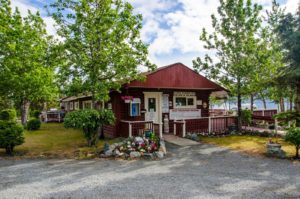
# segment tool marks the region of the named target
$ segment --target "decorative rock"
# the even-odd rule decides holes
[[[120,156],[121,152],[117,149],[113,151],[113,155],[116,156]]]
[[[153,154],[151,153],[143,153],[143,157],[151,159],[153,158]]]
[[[113,151],[111,150],[107,150],[109,151],[105,151],[104,154],[106,156],[112,156],[113,155]]]
[[[131,152],[130,153],[130,157],[133,158],[137,158],[141,157],[141,154],[139,152],[133,151]]]
[[[156,157],[160,159],[164,158],[164,153],[161,151],[156,152],[154,153]]]
[[[267,151],[266,155],[270,157],[272,157],[285,158],[286,156],[286,152],[281,149],[281,145],[280,144],[272,143],[267,143]]]
[[[195,133],[194,132],[191,136],[191,139],[195,141],[199,141],[199,138],[197,134]]]
[[[140,143],[144,143],[144,141],[142,137],[136,137],[135,136],[134,141]]]

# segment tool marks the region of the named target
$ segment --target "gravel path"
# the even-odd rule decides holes
[[[208,145],[200,145],[188,147],[176,147],[170,144],[168,148],[171,152],[166,159],[159,161],[131,161],[99,160],[85,161],[63,160],[21,160],[17,161],[5,160],[0,160],[0,198],[265,198],[300,198],[300,165],[289,161],[250,156]]]

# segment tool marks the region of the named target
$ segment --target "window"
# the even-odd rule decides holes
[[[78,102],[74,102],[74,108],[75,110],[79,110],[79,102],[77,101]]]
[[[92,101],[90,100],[88,101],[83,101],[83,109],[92,109]]]
[[[174,96],[174,102],[175,108],[196,108],[196,96],[183,97],[181,96]]]
[[[72,106],[74,105],[73,102],[70,102],[70,110],[73,110],[74,107]]]
[[[140,109],[141,100],[138,98],[132,98],[134,99],[130,102],[129,115],[133,117],[138,116],[140,116],[141,108]]]
[[[156,98],[148,98],[148,112],[156,112]]]

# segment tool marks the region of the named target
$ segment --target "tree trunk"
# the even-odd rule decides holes
[[[266,101],[264,96],[263,95],[262,93],[261,96],[263,103],[264,109],[267,109]]]
[[[237,127],[238,131],[241,131],[242,127],[242,121],[241,114],[242,116],[241,103],[241,89],[240,80],[238,77],[237,88],[237,101],[238,117],[238,125]]]
[[[300,146],[296,146],[296,159],[299,159],[299,148]]]
[[[280,110],[281,112],[285,112],[285,109],[284,98],[281,97],[280,100],[279,104],[280,102]]]
[[[13,153],[13,149],[14,147],[10,145],[6,147],[6,154],[8,155],[12,155]]]
[[[30,104],[31,103],[27,100],[23,100],[22,104],[21,105],[21,121],[22,125],[25,125],[27,123],[29,110]]]
[[[296,89],[296,93],[295,104],[295,108],[296,112],[300,113],[300,85],[298,85]],[[300,127],[300,120],[297,120],[296,122],[296,126],[299,127]]]
[[[254,108],[254,106],[253,108],[254,102],[254,96],[255,95],[251,94],[250,99],[250,109],[252,113]]]

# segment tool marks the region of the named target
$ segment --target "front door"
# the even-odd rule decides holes
[[[162,93],[160,92],[144,92],[144,102],[146,111],[145,116],[145,121],[152,121],[155,123],[156,123],[160,124],[162,119],[161,120],[162,115],[161,108],[161,103]]]

